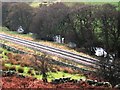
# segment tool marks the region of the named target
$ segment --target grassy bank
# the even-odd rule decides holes
[[[70,49],[72,48],[67,47],[67,44],[61,44],[53,42],[40,40],[34,40],[36,39],[32,38],[32,35],[28,34],[18,34],[17,32],[13,31],[8,31],[10,30],[5,27],[1,27],[3,28],[0,28],[0,33],[9,35],[20,38],[33,41],[43,45],[49,46],[61,49],[72,52],[79,55],[91,58],[95,59],[93,57],[87,54],[80,52],[79,52],[74,49]]]

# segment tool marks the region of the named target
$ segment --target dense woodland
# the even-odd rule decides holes
[[[97,70],[100,72],[99,76],[101,76],[109,81],[114,85],[119,83],[120,81],[120,65],[119,67],[120,59],[120,30],[120,8],[119,3],[116,5],[108,4],[96,5],[80,3],[73,6],[68,6],[63,3],[57,3],[49,5],[42,5],[36,8],[32,8],[29,4],[30,3],[2,3],[2,20],[3,26],[8,27],[10,30],[15,31],[17,30],[19,26],[22,26],[26,33],[32,32],[35,35],[36,39],[41,39],[48,38],[52,41],[52,37],[56,35],[60,35],[65,38],[65,43],[72,42],[76,43],[78,48],[82,48],[84,47],[89,53],[93,46],[94,47],[100,47],[104,48],[108,55],[107,57],[101,57],[98,59],[102,60],[99,62],[102,64],[100,70]],[[109,54],[115,54],[111,63],[110,59]]]

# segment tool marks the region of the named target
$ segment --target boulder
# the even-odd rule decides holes
[[[17,30],[18,33],[24,33],[24,31],[21,25]]]
[[[77,45],[73,42],[69,42],[68,45],[68,47],[72,48],[76,48]]]
[[[117,86],[116,84],[114,88],[116,89],[120,89],[120,84],[117,84]]]

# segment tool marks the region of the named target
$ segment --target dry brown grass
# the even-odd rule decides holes
[[[72,69],[68,67],[61,66],[57,65],[52,66],[54,67],[56,71],[63,71],[63,72],[72,74],[76,72]]]
[[[33,38],[28,35],[20,34],[16,33],[18,32],[5,30],[4,29],[3,27],[2,31],[0,27],[0,33],[3,34],[4,34],[16,37],[25,39],[29,40],[33,40]]]
[[[67,44],[59,44],[54,42],[44,41],[41,40],[36,43],[42,44],[48,46],[55,47],[56,48],[65,50],[73,53],[76,54],[86,57],[88,57],[94,59],[94,58],[89,55],[82,52],[78,52],[74,49],[72,49],[68,47],[67,48]]]
[[[13,57],[14,57],[12,53],[9,53],[5,56],[8,56],[8,59],[13,59]]]
[[[8,62],[15,65],[19,65],[18,64],[22,66],[29,66],[33,64],[31,63],[37,59],[33,56],[35,55],[23,54],[18,54],[8,53],[7,55],[9,59]]]

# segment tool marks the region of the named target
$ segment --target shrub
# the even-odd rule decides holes
[[[10,59],[10,63],[14,65],[18,64],[18,62],[14,59]]]
[[[68,70],[64,69],[63,71],[64,73],[68,73]]]
[[[8,56],[8,59],[13,59],[13,54],[11,53],[9,53],[5,56]]]
[[[40,72],[36,71],[35,73],[36,75],[40,75]]]
[[[36,59],[31,55],[24,55],[23,57],[22,55],[21,61],[21,65],[26,66],[30,66],[31,64],[31,60],[32,60]]]
[[[58,71],[54,68],[50,70],[52,71],[50,72],[56,72]]]
[[[2,70],[4,71],[8,71],[10,69],[8,67],[2,66]]]
[[[21,54],[16,54],[18,55],[14,55],[14,59],[17,61],[21,60],[22,56]]]
[[[16,67],[14,66],[13,66],[9,68],[9,70],[16,71]]]
[[[1,60],[0,61],[0,66],[4,66],[5,65],[5,61]]]
[[[20,63],[20,64],[23,68],[25,65],[24,63]]]
[[[66,70],[68,73],[73,74],[74,72],[75,71],[70,68],[66,67],[63,69]]]
[[[3,71],[8,71],[9,69],[9,67],[7,66],[5,66],[3,67],[2,68]]]
[[[21,73],[25,72],[24,71],[23,68],[18,68],[18,72]]]
[[[32,75],[33,77],[34,73],[32,69],[31,68],[28,72],[28,74]]]
[[[57,66],[55,66],[56,71],[61,71],[63,69],[61,67]]]

